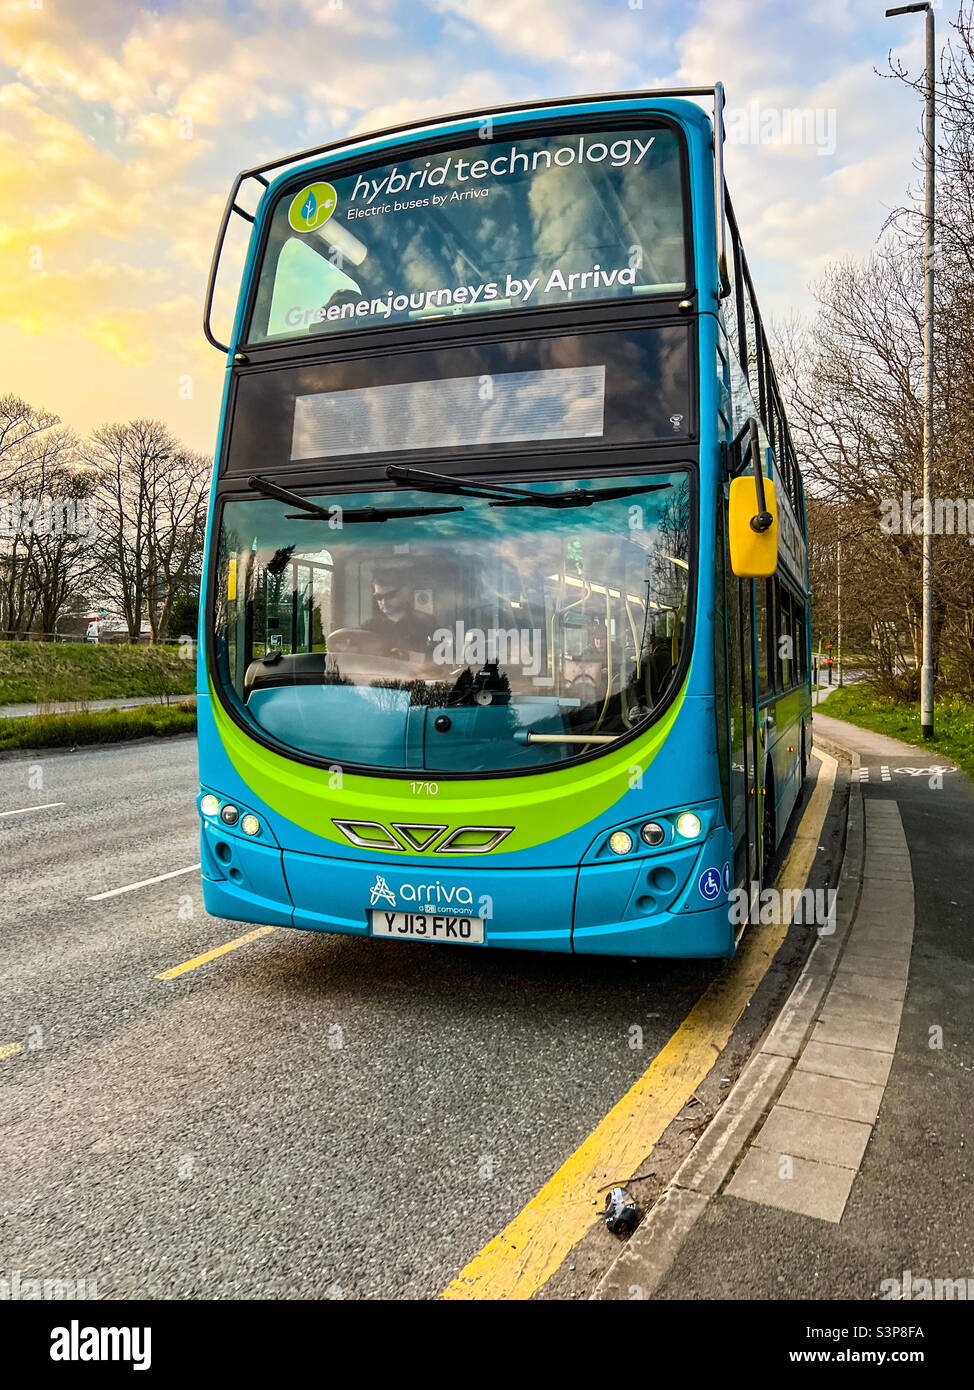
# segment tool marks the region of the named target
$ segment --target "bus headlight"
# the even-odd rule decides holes
[[[701,830],[701,819],[693,812],[684,812],[677,819],[676,825],[678,833],[684,838],[692,839],[698,836]]]
[[[244,833],[250,836],[258,834],[260,830],[260,823],[258,819],[255,815],[248,813],[243,816],[240,822],[240,826]]]
[[[237,823],[239,816],[239,812],[237,807],[231,804],[227,804],[222,809],[220,815],[224,823],[231,826]]]
[[[219,800],[214,794],[206,794],[201,798],[200,805],[200,810],[203,815],[209,816],[213,816],[217,814],[219,810]]]
[[[622,855],[628,854],[633,849],[633,840],[631,835],[625,830],[621,830],[613,833],[609,838],[608,843],[609,847],[615,854]]]
[[[641,828],[640,835],[644,842],[651,847],[656,847],[663,843],[666,837],[666,832],[663,826],[658,823],[650,821],[644,824]]]

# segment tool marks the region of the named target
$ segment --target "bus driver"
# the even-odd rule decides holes
[[[406,659],[415,654],[429,657],[433,633],[438,625],[434,617],[417,611],[414,606],[412,590],[403,571],[389,569],[377,571],[373,580],[373,599],[376,611],[374,616],[363,623],[363,629],[382,638],[383,645],[391,656]]]

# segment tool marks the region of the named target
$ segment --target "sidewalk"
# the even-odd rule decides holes
[[[819,682],[812,687],[812,703],[814,707],[822,702],[836,690],[840,688],[837,673],[832,684],[820,673]],[[857,684],[863,680],[863,672],[857,670],[845,672],[842,684],[846,686]]]
[[[84,701],[55,701],[49,702],[0,705],[0,718],[15,718],[36,716],[42,712],[62,714],[78,712],[94,712],[118,709],[128,709],[150,704],[179,703],[186,700],[195,700],[195,693],[164,696],[156,695]]]
[[[679,1299],[845,1299],[974,1297],[974,1021],[974,783],[930,752],[815,714],[814,736],[857,755],[836,935],[820,939],[787,1005],[707,1132],[593,1295],[604,1299]]]

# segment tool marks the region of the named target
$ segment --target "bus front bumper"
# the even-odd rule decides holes
[[[217,857],[214,842],[221,833],[204,822],[202,848],[204,903],[209,913],[234,920],[361,936],[370,935],[373,910],[471,916],[483,920],[484,945],[569,953],[688,958],[726,958],[734,953],[735,927],[729,909],[725,833],[716,831],[704,843],[653,857],[558,868],[445,867],[431,862],[367,863],[302,854],[234,839],[231,860]]]

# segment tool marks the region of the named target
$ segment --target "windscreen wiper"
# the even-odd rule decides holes
[[[383,508],[372,506],[355,509],[346,509],[335,503],[338,518],[329,518],[336,526],[350,523],[375,522],[383,522],[393,519],[463,512],[463,507],[426,507],[404,508]],[[286,519],[304,519],[300,516],[293,515],[286,515]]]
[[[594,489],[593,490],[577,488],[565,493],[557,494],[534,494],[528,497],[498,500],[490,502],[490,507],[523,506],[543,506],[555,509],[582,506],[589,506],[598,501],[617,499],[668,489],[673,485],[669,483]]]
[[[345,509],[337,501],[328,509],[259,475],[248,478],[248,486],[261,493],[299,508],[299,513],[285,514],[285,519],[312,519],[329,521],[332,525],[361,522],[379,522],[406,517],[436,515],[463,511],[462,507],[383,508],[372,506],[354,509]]]
[[[248,478],[248,487],[266,496],[282,501],[299,508],[306,513],[320,518],[329,519],[330,515],[326,509],[294,492],[258,475],[254,475]]]
[[[673,484],[665,483],[590,490],[577,488],[562,494],[545,493],[498,483],[480,481],[471,483],[438,473],[390,464],[385,471],[389,479],[411,485],[418,490],[443,491],[462,496],[489,498],[491,507],[514,506],[538,506],[553,509],[592,505],[595,501],[631,496],[670,488]]]
[[[533,500],[538,496],[533,492],[504,484],[488,482],[471,482],[435,472],[396,465],[388,465],[385,474],[390,480],[411,486],[418,491],[445,492],[460,496],[491,498],[518,498]]]

